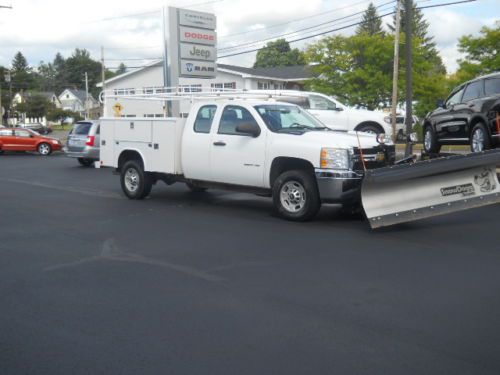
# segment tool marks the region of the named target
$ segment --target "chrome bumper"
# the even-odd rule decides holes
[[[335,171],[324,169],[315,169],[315,174],[321,202],[326,203],[344,203],[359,200],[361,183],[363,177],[364,176],[353,171]]]

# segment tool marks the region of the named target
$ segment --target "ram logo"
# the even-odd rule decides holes
[[[491,168],[484,168],[484,169],[480,174],[476,175],[475,174],[474,180],[475,184],[479,186],[481,192],[487,193],[495,189],[496,185],[495,184],[495,180],[496,179],[492,178],[493,174]]]
[[[186,66],[186,68],[188,72],[192,72],[194,67],[195,66],[191,63],[187,63]]]

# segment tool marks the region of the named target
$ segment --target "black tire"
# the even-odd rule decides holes
[[[43,156],[47,156],[51,154],[52,152],[52,148],[50,145],[50,144],[43,142],[45,143],[40,143],[37,148],[38,153]]]
[[[431,126],[428,126],[424,128],[424,150],[428,153],[434,154],[440,152],[441,146],[438,142],[437,137],[434,131]]]
[[[369,124],[364,124],[366,125],[360,125],[356,130],[360,132],[365,132],[375,134],[380,134],[385,132],[380,128],[378,126]]]
[[[273,202],[278,214],[285,219],[295,221],[306,221],[314,218],[321,206],[317,185],[314,176],[306,171],[302,170],[293,170],[282,173],[275,181],[272,190]]]
[[[121,169],[120,178],[121,186],[124,193],[128,198],[137,200],[145,198],[150,194],[153,184],[153,180],[150,174],[144,171],[140,162],[136,160],[130,160],[125,163]]]
[[[469,138],[470,147],[472,152],[479,152],[487,150],[491,148],[491,139],[489,135],[488,131],[486,127],[483,123],[477,123],[473,128]],[[482,141],[479,139],[482,138]]]
[[[404,142],[405,140],[405,139],[404,135],[403,130],[399,130],[397,134],[396,139],[399,142]]]
[[[207,188],[197,186],[192,184],[193,183],[187,182],[186,183],[186,184],[190,191],[194,193],[202,193],[207,191]]]
[[[93,159],[81,158],[76,159],[78,160],[79,164],[85,167],[90,167],[93,163]]]

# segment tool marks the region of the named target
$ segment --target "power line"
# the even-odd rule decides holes
[[[365,0],[343,7],[334,9],[304,17],[297,19],[285,22],[278,24],[271,25],[260,29],[243,31],[244,32],[235,33],[219,36],[219,39],[241,35],[251,33],[258,32],[277,27],[282,26],[312,18],[323,16],[326,14],[346,9],[351,8],[358,5],[370,2],[370,0]]]
[[[345,29],[365,23],[366,22],[362,21],[358,22],[352,24],[337,28],[325,31],[308,36],[299,38],[292,40],[288,41],[288,43],[292,43],[304,40],[323,35],[333,32],[338,31]],[[423,9],[439,7],[454,5],[473,2],[478,0],[461,0],[463,1],[458,1],[446,3],[436,4],[425,6],[420,7],[416,7],[416,9]],[[230,54],[222,56],[218,56],[218,58],[224,58],[255,52],[265,48],[266,47],[258,48],[240,52]],[[395,11],[393,11],[374,18],[381,19],[389,15],[395,14]]]
[[[221,51],[232,49],[236,49],[245,46],[253,45],[254,44],[264,42],[270,40],[275,40],[273,39],[284,37],[304,31],[314,29],[321,28],[321,27],[338,21],[345,20],[358,15],[366,13],[365,11],[362,11],[338,18],[312,26],[307,27],[283,34],[277,35],[255,42],[251,42],[243,44],[236,46],[219,48],[218,50]],[[388,2],[387,2],[376,7],[377,8],[381,8],[385,6],[396,2],[393,0]]]

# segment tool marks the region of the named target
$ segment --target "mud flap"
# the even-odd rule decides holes
[[[363,207],[372,228],[387,226],[421,219],[492,204],[500,203],[500,185],[496,172],[496,166],[500,164],[500,150],[493,150],[474,154],[454,156],[371,170],[367,171],[362,183],[361,195]]]

